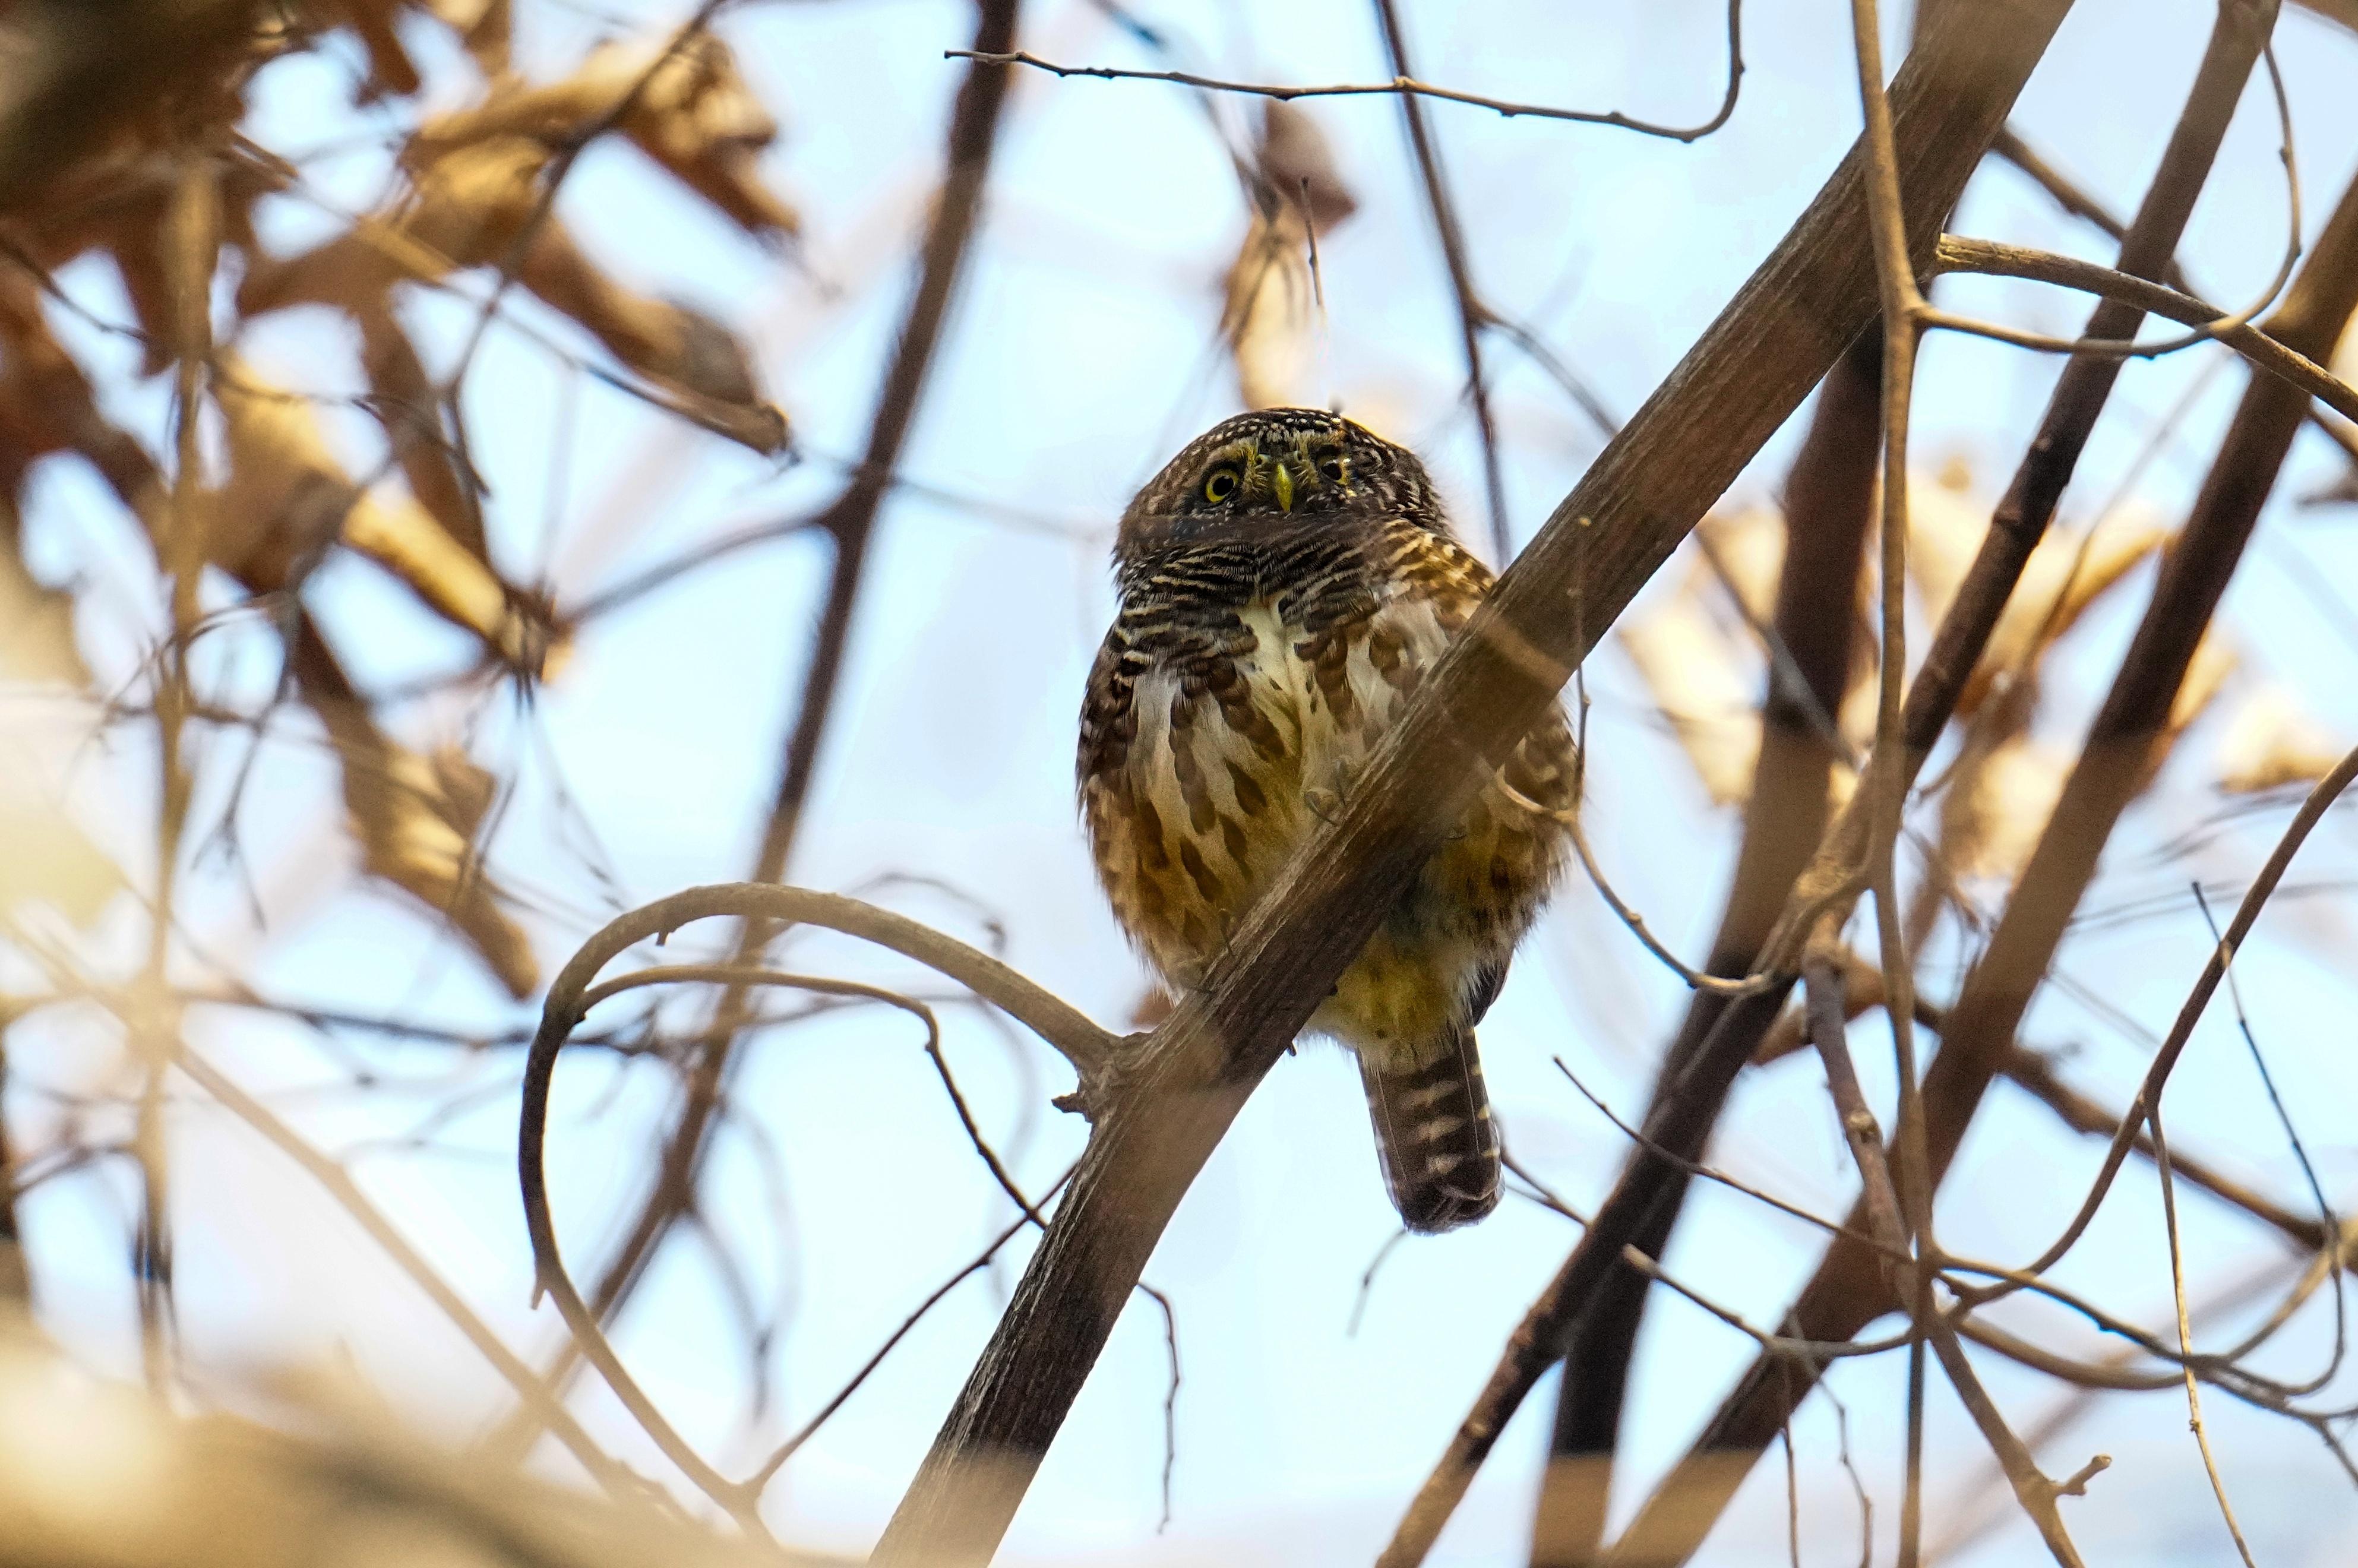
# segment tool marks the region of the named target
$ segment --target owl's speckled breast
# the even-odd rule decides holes
[[[1091,686],[1096,724],[1085,723],[1082,792],[1099,871],[1120,917],[1155,968],[1175,986],[1195,985],[1230,932],[1356,777],[1427,670],[1463,625],[1478,596],[1480,567],[1424,530],[1396,524],[1379,535],[1387,547],[1332,557],[1330,572],[1272,593],[1262,569],[1232,572],[1223,593],[1202,561],[1177,561],[1132,585]],[[1561,857],[1561,828],[1491,787],[1479,797],[1313,1022],[1361,1046],[1428,1037],[1502,957],[1540,903]],[[1544,739],[1518,788],[1543,806],[1566,794],[1552,765],[1537,765],[1559,746]],[[1125,744],[1090,746],[1090,730],[1122,730]]]
[[[1291,407],[1253,411],[1219,422],[1176,455],[1124,510],[1114,552],[1122,606],[1092,668],[1081,724],[1077,782],[1096,863],[1119,920],[1167,982],[1184,989],[1201,984],[1238,924],[1357,780],[1379,742],[1489,588],[1489,573],[1452,538],[1438,496],[1415,454],[1332,412]],[[1501,1154],[1474,1035],[1561,866],[1575,773],[1564,715],[1551,708],[1390,907],[1309,1023],[1356,1053],[1386,1186],[1405,1227],[1430,1233],[1473,1222],[1496,1206],[1501,1189]]]

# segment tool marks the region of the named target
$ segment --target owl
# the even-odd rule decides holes
[[[1120,609],[1090,674],[1079,727],[1078,795],[1096,867],[1117,918],[1146,959],[1176,992],[1198,987],[1229,936],[1293,851],[1348,793],[1388,728],[1489,589],[1491,574],[1455,541],[1425,468],[1412,453],[1333,413],[1275,407],[1228,418],[1186,447],[1128,506],[1113,548]],[[1498,1201],[1501,1153],[1476,1050],[1475,1029],[1499,990],[1512,953],[1562,871],[1575,782],[1573,741],[1562,709],[1552,706],[1406,888],[1307,1025],[1356,1054],[1389,1193],[1409,1229],[1438,1232],[1481,1218]]]

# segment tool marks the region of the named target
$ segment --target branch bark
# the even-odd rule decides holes
[[[1493,555],[1503,565],[1512,554],[1498,438],[1480,340],[1485,316],[1473,278],[1463,231],[1440,162],[1440,157],[1418,94],[1400,94],[1403,121],[1417,161],[1429,211],[1434,224],[1452,287],[1466,375],[1466,391],[1476,422],[1482,456]],[[1413,79],[1414,73],[1395,0],[1375,0],[1389,60],[1396,79]]]
[[[242,50],[253,41],[260,0],[144,0],[103,5],[48,0],[10,7],[7,70],[0,74],[0,211],[38,196],[44,183],[126,116],[151,110],[177,81],[211,81],[219,75],[212,57]]]
[[[1862,329],[1875,308],[1875,274],[1861,235],[1864,160],[1855,147],[1800,221],[1553,514],[1435,669],[1350,796],[1238,929],[1206,987],[1166,1021],[1101,1119],[1069,1193],[877,1551],[879,1563],[979,1564],[990,1556],[1173,1211],[1246,1098],[1359,949],[1400,888],[1437,845],[1487,773],[1520,741],[1606,626]],[[1941,27],[1903,69],[1895,89],[1919,259],[1928,263],[1936,229],[2067,8],[2069,0],[2007,0],[1981,7],[1973,26]]]
[[[2186,528],[2164,562],[2161,579],[2053,815],[1982,958],[1966,979],[1923,1087],[1927,1139],[1934,1181],[1944,1173],[1991,1080],[2011,1061],[2017,1027],[2088,883],[2109,833],[2138,789],[2188,665],[2308,408],[2307,395],[2277,381],[2255,375]],[[1615,1560],[1652,1564],[1684,1561],[1758,1453],[1773,1438],[1812,1379],[1758,1360],[1689,1454],[1635,1520]],[[2328,351],[2358,303],[2358,186],[2342,200],[2282,309],[2268,322],[2269,334],[2312,357]],[[1812,1337],[1845,1339],[1893,1305],[1871,1254],[1837,1239],[1795,1305],[1792,1333]]]
[[[1617,1330],[1585,1344],[1583,1368],[1567,1376],[1602,1382],[1594,1364],[1629,1355],[1638,1307],[1612,1297],[1621,1235],[1603,1223],[1609,1216],[1666,1243],[1684,1197],[1683,1172],[1641,1149],[1634,1153],[1600,1217],[1537,1303],[1395,1539],[1392,1563],[1416,1563],[1539,1371],[1526,1363],[1544,1335],[1581,1334],[1593,1314]],[[2118,372],[2119,360],[2072,359],[2063,370],[2041,427],[1931,648],[1901,712],[1898,787],[1904,792],[1946,726],[2029,556],[2045,530]],[[2120,260],[2123,272],[2152,276],[2167,266],[2266,38],[2272,3],[2223,7],[2188,101]],[[1735,1076],[1779,1012],[1793,977],[1721,1008],[1688,1053],[1669,1057],[1644,1124],[1649,1142],[1691,1160],[1699,1155]],[[1866,857],[1874,799],[1881,791],[1862,790],[1831,827],[1758,949],[1790,968],[1810,929],[1849,906]],[[1603,1465],[1567,1452],[1543,1485],[1542,1517],[1574,1530],[1573,1548],[1554,1560],[1580,1563],[1601,1526]],[[2091,317],[2088,336],[2133,335],[2142,313],[2107,300]],[[1991,20],[1974,8],[1949,5],[1926,17],[1930,39]],[[1591,1454],[1611,1452],[1603,1415],[1571,1418]],[[1903,166],[1901,190],[1914,194],[1920,180]],[[1702,1486],[1722,1471],[1703,1467],[1695,1477]],[[1623,1281],[1618,1290],[1635,1294],[1639,1281]],[[1705,1530],[1716,1503],[1699,1512]]]
[[[946,172],[925,237],[918,276],[882,388],[862,459],[839,495],[815,520],[833,538],[836,551],[795,723],[787,740],[777,788],[751,880],[772,883],[783,877],[805,810],[838,687],[875,521],[914,423],[979,217],[1011,68],[976,60],[957,94],[947,135]],[[653,1184],[623,1240],[600,1272],[590,1295],[600,1322],[609,1323],[620,1313],[670,1231],[690,1204],[746,1008],[745,989],[725,990],[716,1008],[716,1043],[700,1053],[687,1077],[678,1116],[666,1140]],[[1019,0],[979,0],[975,49],[994,54],[1013,48]],[[493,1448],[512,1453],[535,1434],[530,1411],[519,1411],[492,1440]],[[757,922],[741,935],[738,957],[746,959],[769,940],[772,928]],[[560,1384],[574,1368],[575,1346],[569,1346],[550,1378]]]
[[[1854,607],[1875,496],[1878,460],[1882,343],[1878,326],[1861,331],[1821,386],[1814,416],[1785,486],[1786,542],[1771,639],[1790,653],[1790,676],[1772,660],[1758,753],[1731,886],[1705,972],[1732,979],[1747,974],[1825,827],[1836,749],[1826,730],[1844,698],[1859,624]],[[1578,1563],[1593,1556],[1602,1537],[1630,1358],[1651,1281],[1625,1263],[1615,1270],[1573,1332],[1558,1391],[1553,1435],[1534,1519],[1531,1560],[1536,1568]],[[1727,997],[1698,989],[1665,1054],[1666,1076],[1692,1059],[1728,1005]],[[1633,1246],[1646,1257],[1660,1257],[1669,1233],[1666,1224],[1639,1236]]]

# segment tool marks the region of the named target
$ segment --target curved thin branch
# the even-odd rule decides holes
[[[2267,333],[2192,297],[2123,272],[2054,253],[1944,233],[1935,253],[1936,270],[2015,277],[2057,285],[2131,305],[2143,311],[2215,332],[2215,340],[2266,373],[2307,393],[2344,415],[2358,419],[2358,390]],[[2141,359],[2169,351],[2170,343],[2146,345],[2128,340],[2050,338],[1931,311],[1924,318],[1928,325],[1967,331],[2023,347],[2079,355]]]
[[[1301,86],[1241,82],[1181,71],[1063,65],[1023,51],[995,53],[960,49],[945,50],[945,59],[961,59],[985,65],[1023,65],[1065,78],[1169,82],[1208,92],[1235,93],[1287,102],[1302,98],[1401,94],[1439,100],[1493,111],[1507,118],[1530,117],[1606,126],[1691,144],[1724,127],[1736,106],[1745,69],[1741,48],[1741,0],[1730,0],[1727,16],[1728,61],[1726,84],[1721,103],[1708,120],[1686,128],[1641,120],[1617,111],[1585,111],[1499,99],[1423,82],[1401,74],[1386,82]]]
[[[875,524],[921,406],[980,216],[1010,71],[977,68],[960,87],[951,109],[942,182],[925,233],[917,274],[875,404],[865,445],[842,490],[814,519],[832,537],[837,551],[802,679],[802,697],[785,743],[772,806],[751,874],[753,880],[771,883],[782,879],[805,812],[834,706]],[[744,1015],[743,998],[724,992],[713,1016],[716,1041],[688,1072],[685,1100],[665,1141],[653,1179],[622,1240],[605,1263],[595,1292],[600,1316],[611,1317],[637,1287],[672,1226],[687,1208],[721,1098],[721,1086]],[[1016,37],[1018,0],[978,0],[975,45],[987,49]],[[505,1424],[494,1443],[514,1451],[529,1442],[528,1425],[520,1415]],[[739,957],[759,945],[755,933],[741,935]]]
[[[2225,972],[2307,837],[2358,774],[2358,749],[2353,749],[2312,789],[2244,895],[2222,940],[2216,945],[2125,1114],[2098,1176],[2067,1229],[2025,1272],[2042,1273],[2071,1249],[2092,1220],[2136,1139],[2137,1129],[2149,1120],[2169,1077]]]
[[[1689,966],[1653,935],[1641,914],[1620,896],[1598,864],[1575,809],[1553,809],[1539,805],[1501,778],[1494,784],[1509,801],[1520,808],[1554,820],[1565,827],[1585,872],[1595,891],[1645,949],[1692,989],[1723,997],[1744,996],[1766,989],[1773,981],[1768,976],[1752,975],[1732,978],[1714,975]]]
[[[680,966],[592,985],[603,966],[643,940],[664,937],[694,920],[722,916],[782,925],[817,925],[888,947],[959,981],[1033,1030],[1072,1062],[1087,1091],[1109,1066],[1119,1041],[1076,1011],[999,960],[899,914],[843,896],[766,883],[737,883],[689,889],[615,919],[590,938],[553,980],[524,1070],[518,1155],[522,1201],[535,1257],[535,1291],[549,1293],[585,1357],[596,1366],[620,1400],[676,1467],[752,1532],[759,1532],[758,1487],[723,1477],[678,1434],[622,1365],[592,1311],[565,1270],[549,1206],[544,1158],[548,1100],[557,1054],[591,1004],[622,990],[665,980],[730,979],[760,984],[773,973],[719,965]],[[797,986],[874,996],[875,988],[779,975]]]

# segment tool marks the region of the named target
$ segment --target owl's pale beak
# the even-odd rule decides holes
[[[1293,508],[1294,496],[1294,487],[1293,476],[1289,468],[1284,462],[1280,461],[1273,465],[1272,486],[1277,499],[1282,510],[1290,514]]]

